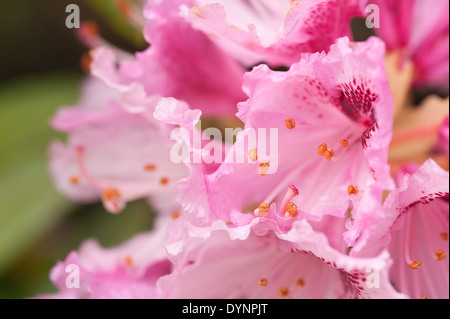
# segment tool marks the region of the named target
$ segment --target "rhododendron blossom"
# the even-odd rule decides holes
[[[107,212],[127,214],[125,203],[145,197],[158,217],[148,232],[137,235],[118,247],[103,248],[92,238],[54,267],[49,276],[59,292],[38,298],[288,298],[448,298],[449,281],[448,254],[449,213],[448,168],[448,97],[426,96],[417,102],[417,87],[436,88],[448,94],[448,25],[447,2],[438,0],[434,8],[424,1],[312,0],[294,1],[242,0],[148,0],[140,7],[121,0],[122,11],[131,23],[140,27],[149,47],[141,52],[129,53],[111,45],[86,23],[77,33],[90,49],[89,70],[77,105],[60,109],[50,121],[55,129],[68,134],[67,142],[53,142],[50,147],[49,170],[57,189],[71,200],[85,202],[101,200]],[[381,27],[363,41],[353,41],[352,19],[365,17],[367,4],[379,6]],[[79,276],[73,283],[67,269],[77,269]],[[424,12],[431,12],[436,19],[423,18]]]

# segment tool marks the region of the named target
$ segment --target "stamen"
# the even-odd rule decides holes
[[[324,155],[326,159],[331,161],[331,160],[335,154],[335,153],[334,149],[330,148],[324,152]]]
[[[286,207],[286,213],[291,217],[295,217],[297,214],[297,207],[294,203],[290,202],[289,202]]]
[[[357,195],[359,191],[357,185],[349,185],[347,191],[349,196],[352,197],[356,196]]]
[[[415,138],[430,135],[436,134],[436,133],[439,129],[441,127],[441,123],[436,123],[436,124],[421,126],[423,127],[416,127],[410,130],[403,132],[395,134],[391,141],[391,145],[399,144],[400,143],[415,139]]]
[[[317,155],[324,156],[325,154],[325,153],[328,149],[328,147],[326,143],[322,143],[318,148],[317,153],[319,154]]]
[[[340,141],[340,145],[345,148],[347,148],[349,146],[349,142],[345,139],[341,139]]]
[[[124,262],[125,260],[125,266],[127,267],[131,267],[133,265],[133,261],[131,257],[130,256],[126,256]]]
[[[249,151],[248,156],[251,162],[256,162],[258,158],[257,153],[257,149],[258,148],[254,147]]]
[[[105,200],[111,201],[113,200],[120,199],[121,197],[120,193],[117,189],[112,187],[109,187],[105,189],[102,194],[102,198]]]
[[[269,212],[269,208],[270,208],[269,204],[265,203],[261,203],[263,204],[260,204],[258,208],[258,212],[262,215],[267,215]]]
[[[267,286],[268,282],[269,281],[265,278],[262,278],[258,280],[258,285],[263,287]]]
[[[171,218],[174,220],[179,218],[181,215],[181,213],[177,211],[176,211],[171,214]]]
[[[197,16],[201,18],[203,18],[201,14],[202,12],[201,8],[199,7],[194,7],[190,9],[191,12]]]
[[[446,232],[441,232],[440,234],[440,238],[445,241],[449,240],[448,239],[448,233]]]
[[[299,279],[296,281],[296,285],[300,287],[304,287],[305,283],[303,279]]]
[[[285,120],[285,124],[288,129],[292,129],[296,127],[295,126],[296,124],[294,119],[290,118],[289,118]]]
[[[282,297],[286,297],[289,293],[289,289],[285,287],[281,288],[279,291],[279,295]]]
[[[147,164],[146,166],[145,164],[144,170],[149,171],[154,171],[156,169],[156,165],[152,164]]]
[[[76,156],[77,164],[79,168],[81,174],[84,178],[90,185],[98,190],[103,190],[104,187],[102,186],[100,182],[90,175],[85,166],[83,158],[84,152],[85,150],[83,146],[79,145],[79,146],[75,147]]]
[[[435,254],[438,260],[442,260],[446,258],[447,256],[447,254],[443,251],[445,250],[440,249],[438,250],[437,250]]]
[[[124,204],[122,200],[122,196],[118,189],[113,187],[108,187],[103,190],[102,195],[102,197],[101,195],[105,207],[107,210],[113,213],[118,213],[122,211],[124,207]]]
[[[262,176],[265,176],[267,173],[269,169],[270,165],[268,161],[263,161],[265,162],[260,163],[259,168],[260,173],[258,173]]]
[[[168,185],[169,181],[170,180],[166,177],[162,177],[160,180],[160,184],[164,186],[167,185]]]
[[[76,185],[79,184],[80,179],[79,178],[77,175],[72,175],[74,176],[71,176],[69,180],[72,185]]]
[[[280,215],[284,216],[286,212],[291,216],[291,217],[294,217],[297,213],[297,208],[295,204],[291,203],[291,199],[298,195],[299,193],[298,189],[293,185],[290,185],[286,194],[282,201],[280,208]],[[288,209],[288,207],[291,213],[287,211]],[[292,216],[290,213],[295,214]]]
[[[414,261],[408,265],[411,269],[419,269],[421,267],[422,263],[423,262],[418,261]]]
[[[75,149],[77,162],[80,172],[84,179],[94,188],[101,192],[101,198],[103,202],[105,209],[112,213],[118,213],[122,211],[125,207],[125,203],[120,192],[117,188],[110,186],[105,187],[102,183],[89,174],[86,168],[83,160],[84,150],[84,146],[77,146]]]

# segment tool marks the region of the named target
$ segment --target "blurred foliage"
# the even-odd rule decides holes
[[[137,48],[143,49],[147,45],[140,30],[138,30],[125,21],[121,12],[118,8],[117,1],[109,0],[85,0],[84,2],[101,17],[105,24],[109,26],[115,33],[125,39]],[[132,3],[136,3],[140,1],[138,1],[127,0],[128,2]]]
[[[82,74],[79,67],[80,56],[86,51],[72,31],[65,27],[66,6],[71,3],[79,4],[82,21],[92,20],[98,23],[101,35],[113,44],[129,51],[142,50],[146,45],[139,30],[133,29],[123,18],[114,0],[16,0],[12,1],[0,1],[0,39],[2,46],[0,53],[0,298],[25,298],[56,291],[48,279],[49,272],[57,260],[63,260],[71,250],[76,250],[86,238],[97,238],[105,248],[122,243],[134,234],[151,228],[153,215],[147,203],[143,201],[132,203],[119,215],[112,215],[106,212],[101,204],[81,205],[70,202],[55,190],[47,172],[47,150],[49,142],[55,138],[65,139],[64,135],[56,133],[49,127],[49,119],[59,107],[76,103]]]
[[[38,73],[64,69],[74,69],[78,68],[80,56],[87,50],[76,37],[74,30],[66,28],[65,21],[68,15],[65,11],[68,4],[77,4],[80,9],[80,21],[93,21],[98,24],[101,36],[114,45],[130,52],[143,50],[147,45],[143,39],[142,33],[127,22],[118,8],[116,0],[17,0],[11,1],[1,0],[0,5],[0,41],[2,50],[0,50],[0,82],[11,78],[32,73]]]

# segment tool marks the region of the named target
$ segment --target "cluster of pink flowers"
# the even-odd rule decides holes
[[[129,4],[126,16],[143,26],[144,37],[150,45],[144,52],[128,53],[107,43],[87,24],[79,30],[83,40],[92,47],[90,69],[78,105],[61,109],[52,120],[53,128],[68,134],[68,142],[54,142],[50,148],[50,171],[59,192],[78,202],[102,201],[107,212],[120,213],[128,202],[145,197],[158,215],[152,230],[134,237],[117,248],[102,248],[95,240],[88,241],[52,269],[50,277],[60,292],[40,297],[69,298],[449,298],[449,246],[448,99],[437,99],[442,115],[435,121],[395,136],[396,123],[406,122],[411,110],[405,96],[419,88],[431,88],[448,93],[449,30],[448,1],[344,0],[148,0],[141,9]],[[171,155],[175,144],[187,151],[191,157],[211,152],[211,143],[190,143],[202,133],[196,126],[200,119],[243,129],[232,145],[224,145],[220,162],[173,162]],[[380,14],[380,27],[367,41],[352,41],[351,19],[366,18],[366,6],[376,4]],[[277,159],[267,157],[244,132],[277,128]],[[426,142],[419,140],[425,132],[434,136],[416,161],[407,156]],[[68,265],[79,266],[79,286],[67,285]],[[393,162],[389,149],[406,145],[403,161]],[[249,160],[243,163],[232,160],[243,153]],[[189,132],[190,137],[174,133],[176,128]],[[267,173],[276,159],[276,173]],[[390,56],[396,60],[390,68]]]

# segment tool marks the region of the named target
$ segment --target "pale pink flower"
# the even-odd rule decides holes
[[[52,120],[52,124],[55,129],[69,134],[67,143],[56,141],[51,144],[49,169],[58,190],[72,200],[86,202],[94,201],[101,198],[107,210],[114,213],[120,212],[127,201],[153,195],[172,194],[175,183],[189,172],[183,164],[177,165],[172,162],[169,155],[170,149],[169,140],[154,119],[150,120],[141,114],[132,114],[125,110],[119,98],[101,97],[113,91],[98,80],[90,79],[85,83],[80,105],[59,110]],[[89,96],[94,88],[96,96]],[[173,206],[177,205],[172,199]]]
[[[384,218],[378,220],[369,226],[358,240],[350,255],[361,257],[375,256],[387,247],[394,261],[390,275],[391,281],[398,291],[407,295],[412,298],[449,298],[449,264],[447,255],[449,251],[448,235],[449,231],[449,173],[441,168],[433,160],[428,160],[419,169],[416,164],[407,166],[399,173],[398,188],[391,193],[384,203]]]
[[[238,60],[248,66],[263,62],[273,66],[289,66],[299,60],[301,53],[327,51],[338,37],[351,36],[350,22],[352,18],[364,15],[365,0],[347,0],[343,1],[329,0],[305,0],[301,1],[283,0],[278,1],[262,0],[252,0],[248,1],[236,0],[194,0],[186,2],[182,9],[182,15],[196,28],[202,31],[227,52]]]
[[[136,235],[125,243],[113,248],[102,248],[96,240],[86,240],[77,251],[70,252],[65,261],[59,261],[51,271],[50,278],[54,285],[60,290],[54,294],[37,296],[37,298],[74,299],[103,299],[107,298],[122,299],[158,298],[158,293],[155,282],[162,276],[169,274],[172,268],[172,264],[168,259],[162,245],[165,237],[165,226],[157,230]]]
[[[380,28],[374,29],[377,35],[381,37],[386,44],[388,50],[403,50],[404,62],[411,60],[414,64],[416,71],[415,86],[437,87],[448,92],[449,78],[449,2],[445,0],[371,0],[370,2],[378,5],[380,12]]]
[[[282,298],[404,298],[405,296],[396,292],[389,283],[388,270],[391,264],[388,253],[384,252],[375,258],[353,258],[339,252],[330,246],[327,236],[323,233],[314,231],[306,220],[296,221],[288,233],[274,232],[256,234],[261,230],[259,223],[265,221],[254,220],[251,225],[236,227],[227,226],[223,221],[215,221],[211,227],[197,228],[188,223],[183,224],[189,234],[185,239],[166,245],[174,265],[174,272],[160,279],[157,284],[161,292],[161,298],[262,298],[267,299]]]

